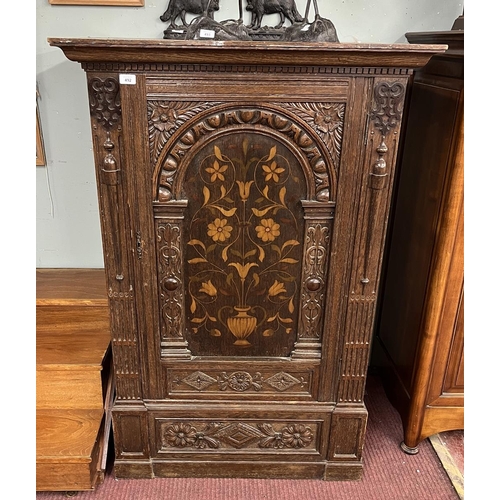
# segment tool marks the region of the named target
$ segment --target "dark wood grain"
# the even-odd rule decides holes
[[[173,476],[309,477],[330,480],[359,480],[363,469],[362,453],[367,419],[364,392],[386,232],[407,84],[414,70],[447,47],[443,45],[306,44],[133,40],[49,39],[70,59],[81,63],[87,75],[96,172],[98,183],[117,390],[113,413],[117,477],[134,478]],[[119,84],[121,73],[134,76],[135,84]]]

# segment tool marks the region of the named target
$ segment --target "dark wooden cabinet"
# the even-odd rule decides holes
[[[110,305],[117,393],[112,412],[116,455],[116,477],[195,476],[320,478],[341,480],[360,479],[367,413],[363,400],[385,237],[407,84],[412,72],[447,47],[440,45],[379,45],[312,43],[51,39],[50,44],[61,48],[70,60],[81,62],[87,76],[109,301]]]
[[[464,429],[464,158],[464,31],[406,34],[410,43],[445,43],[450,48],[444,53],[433,56],[427,65],[415,73],[408,113],[408,121],[401,147],[402,152],[390,232],[374,352],[375,364],[382,365],[386,390],[402,416],[404,431],[402,447],[408,454],[417,452],[419,443],[426,437],[445,430]]]

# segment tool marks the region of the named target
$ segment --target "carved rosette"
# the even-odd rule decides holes
[[[267,130],[273,134],[282,135],[286,141],[292,143],[308,166],[306,174],[309,188],[308,198],[319,201],[326,202],[335,196],[336,184],[335,169],[324,144],[312,130],[297,121],[295,116],[288,111],[277,107],[269,109],[246,107],[239,106],[238,109],[221,109],[208,113],[203,113],[197,121],[191,121],[189,128],[182,127],[177,134],[172,137],[168,147],[159,155],[160,159],[155,175],[157,179],[156,194],[156,200],[160,202],[167,202],[175,198],[181,189],[182,176],[177,175],[183,159],[190,153],[192,148],[204,137],[231,127],[249,126],[253,129]]]
[[[202,424],[187,421],[181,422],[164,422],[160,423],[161,447],[160,452],[170,451],[174,449],[183,450],[191,449],[198,450],[238,449],[285,450],[293,450],[314,449],[317,432],[317,424],[308,425],[301,423],[289,423],[285,425],[281,424],[245,422],[241,421],[229,423],[213,422]]]
[[[148,101],[148,116],[149,138],[150,152],[152,164],[154,165],[166,144],[169,139],[180,126],[203,111],[220,104],[216,102],[195,102],[161,101],[155,100],[153,101]]]
[[[302,119],[315,131],[325,144],[333,160],[335,170],[338,176],[340,162],[342,143],[344,125],[345,107],[345,103],[283,103],[280,105],[289,110]]]

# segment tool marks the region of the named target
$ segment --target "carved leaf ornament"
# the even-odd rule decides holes
[[[187,422],[181,422],[170,424],[162,424],[162,449],[176,448],[185,449],[217,449],[223,447],[223,444],[239,449],[256,445],[260,448],[277,450],[288,449],[301,449],[309,447],[313,442],[315,437],[313,431],[310,427],[300,423],[289,423],[276,430],[273,424],[265,423],[254,425],[240,422],[232,424],[208,423],[200,427]]]

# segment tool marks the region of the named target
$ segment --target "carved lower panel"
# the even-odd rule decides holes
[[[192,451],[203,452],[229,450],[241,450],[246,452],[271,453],[283,452],[318,453],[318,437],[321,433],[321,422],[313,421],[277,421],[253,420],[222,421],[178,419],[165,419],[159,418],[155,420],[158,438],[157,447],[158,454]]]
[[[144,407],[134,408],[132,412],[130,408],[125,409],[115,405],[112,411],[113,421],[113,428],[116,458],[117,460],[124,459],[135,460],[149,457],[148,430],[147,412]]]
[[[313,371],[292,371],[262,370],[258,371],[254,370],[202,370],[190,371],[173,369],[168,371],[168,393],[173,396],[200,394],[210,395],[219,394],[226,396],[243,397],[250,397],[260,394],[283,394],[287,397],[296,396],[312,396]]]
[[[364,406],[357,408],[347,408],[337,407],[332,417],[332,432],[330,438],[329,456],[328,459],[334,461],[345,461],[360,460],[362,455],[367,423],[367,412]]]

